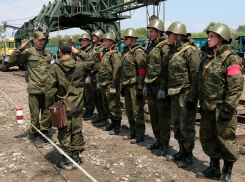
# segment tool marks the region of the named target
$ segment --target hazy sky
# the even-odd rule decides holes
[[[186,24],[187,30],[189,32],[201,32],[211,22],[220,22],[226,24],[231,28],[235,28],[241,25],[245,25],[245,17],[243,16],[244,12],[245,4],[245,0],[178,0],[169,0],[165,2],[165,29],[167,29],[170,24],[175,21],[180,21]],[[53,2],[55,0],[0,0],[0,22],[9,20],[13,20],[20,19],[28,17],[32,17],[38,14],[42,8],[43,4],[47,5],[49,1]],[[145,7],[131,12],[133,15],[131,19],[121,21],[121,28],[125,29],[129,27],[138,28],[145,27],[147,23],[146,20],[146,8]],[[59,31],[61,35],[66,35],[80,34],[84,31],[76,28],[63,31]],[[7,23],[13,25],[20,27],[24,22],[29,20],[31,18],[17,21],[11,21]],[[160,19],[163,19],[163,7],[161,3],[160,12]],[[7,31],[9,35],[7,37],[12,37],[13,30],[8,28]],[[153,6],[148,6],[149,13],[152,15]],[[52,36],[56,36],[58,32],[55,32],[50,35]]]

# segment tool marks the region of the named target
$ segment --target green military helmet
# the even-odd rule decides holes
[[[154,19],[154,21],[153,19],[147,27],[147,30],[149,28],[153,28],[163,32],[165,31],[164,27],[164,23],[159,19]]]
[[[115,43],[115,36],[111,33],[107,33],[103,35],[102,40],[104,39],[108,39],[114,41]]]
[[[230,41],[230,33],[231,35],[230,29],[227,25],[219,23],[220,24],[217,24],[209,29],[207,32],[208,35],[210,33],[208,32],[213,32],[219,35],[225,40],[228,42]]]
[[[82,42],[80,41],[84,39],[91,40],[91,38],[88,33],[84,33],[81,35],[81,39],[80,37],[79,42]]]
[[[168,28],[166,32],[166,34],[174,33],[176,34],[180,34],[186,36],[187,36],[186,26],[181,22],[177,21],[178,22],[173,22]]]
[[[72,43],[75,43],[76,41],[74,36],[70,36],[71,40],[72,38]]]
[[[138,35],[135,29],[131,28],[127,28],[124,33],[122,39],[121,37],[122,40],[127,37],[131,37],[138,38]]]
[[[93,32],[92,35],[96,35],[99,39],[100,40],[101,40],[104,34],[101,30],[97,30]]]

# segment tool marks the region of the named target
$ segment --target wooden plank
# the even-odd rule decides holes
[[[240,99],[239,104],[241,105],[245,105],[245,99]]]
[[[242,123],[245,124],[245,116],[239,115],[237,115],[237,121],[238,123]]]

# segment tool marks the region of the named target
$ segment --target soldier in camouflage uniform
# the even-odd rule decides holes
[[[170,137],[170,104],[166,98],[167,85],[168,81],[167,75],[169,48],[169,43],[163,33],[164,31],[164,24],[160,19],[156,19],[151,22],[147,28],[148,30],[151,43],[147,46],[146,55],[147,71],[145,79],[145,85],[143,89],[143,94],[147,97],[150,116],[153,132],[157,141],[153,144],[147,147],[147,148],[151,150],[157,148],[156,155],[160,156],[165,155],[168,150],[169,143]]]
[[[178,161],[178,167],[183,168],[187,167],[193,163],[193,156],[192,152],[194,148],[195,138],[195,121],[197,108],[198,96],[198,75],[199,67],[201,59],[200,57],[200,53],[196,47],[193,40],[189,37],[187,37],[186,28],[184,24],[180,22],[173,22],[170,26],[166,32],[169,41],[172,46],[175,52],[169,61],[168,76],[169,81],[169,85],[168,94],[172,96],[171,101],[171,116],[172,124],[174,128],[174,136],[176,140],[178,140],[180,151],[173,155],[168,155],[167,158],[168,161]]]
[[[28,85],[27,90],[29,94],[28,98],[29,100],[29,105],[31,117],[31,122],[37,129],[41,129],[42,133],[46,135],[48,134],[48,130],[50,129],[52,124],[51,121],[51,117],[49,111],[45,109],[45,85],[46,77],[50,64],[53,59],[52,53],[48,50],[44,48],[45,42],[49,34],[42,32],[34,32],[34,38],[29,40],[19,48],[12,53],[9,59],[9,63],[17,65],[25,63],[27,65],[28,79]],[[36,147],[40,148],[42,145],[41,137],[35,129],[31,127],[30,133],[34,135],[34,143]],[[30,44],[33,39],[35,46],[29,49],[26,49]],[[41,110],[41,120],[39,123],[39,114]]]
[[[89,72],[84,76],[86,77],[84,89],[84,98],[85,96],[84,105],[85,109],[86,109],[84,113],[83,114],[83,118],[84,120],[88,120],[93,118],[93,112],[95,108],[94,105],[93,101],[93,97],[90,84],[91,83],[90,72]],[[85,34],[82,34],[80,40],[79,38],[80,43],[81,41],[80,54],[83,53],[83,54],[86,53],[85,56],[85,57],[90,56],[90,52],[92,51],[93,47],[92,43],[89,41],[91,41],[91,37],[87,33],[83,33]],[[82,57],[80,56],[79,56],[80,58]],[[86,55],[87,54],[89,55]]]
[[[230,28],[224,24],[217,24],[208,31],[207,30],[208,38],[208,47],[202,60],[199,73],[199,95],[200,105],[202,109],[200,127],[200,140],[204,151],[210,158],[210,166],[205,170],[201,172],[198,172],[196,176],[201,178],[210,177],[221,177],[220,182],[226,182],[230,181],[233,163],[237,161],[239,156],[236,141],[236,134],[235,136],[237,121],[237,106],[243,90],[244,80],[241,72],[242,68],[242,60],[235,52],[233,48],[230,44],[231,41],[230,36]],[[221,176],[220,167],[220,159],[224,159],[224,164]]]
[[[113,34],[111,33],[107,33],[102,37],[104,49],[103,50],[103,55],[101,63],[101,67],[98,73],[98,87],[101,89],[103,101],[103,107],[107,117],[107,119],[111,119],[111,124],[103,129],[103,130],[110,131],[109,134],[114,135],[112,134],[117,134],[120,132],[120,128],[122,116],[122,114],[120,106],[120,81],[122,68],[121,57],[120,52],[119,54],[117,46],[115,43],[115,38]]]
[[[125,45],[122,55],[122,63],[123,67],[122,76],[122,83],[121,94],[124,98],[125,95],[125,106],[128,119],[130,127],[130,136],[124,136],[123,139],[132,139],[130,143],[133,144],[138,143],[144,141],[145,126],[144,113],[144,105],[145,101],[143,97],[142,93],[146,71],[146,61],[145,52],[140,44],[134,42],[137,40],[138,36],[136,32],[133,28],[129,28],[125,30],[122,40],[123,38]]]
[[[62,59],[59,59],[50,67],[45,86],[46,90],[46,104],[49,108],[53,103],[58,101],[63,102],[73,75],[76,65],[77,68],[69,94],[65,102],[68,122],[68,125],[62,128],[58,128],[58,139],[64,152],[74,160],[78,163],[81,163],[81,160],[78,154],[84,150],[82,144],[83,140],[82,127],[82,117],[81,113],[83,109],[84,99],[83,95],[84,93],[84,76],[86,70],[90,70],[93,66],[93,62],[76,61],[71,57],[71,53],[75,48],[72,47],[72,39],[69,38],[65,39],[59,39],[59,53]],[[73,165],[67,158],[63,156],[63,160],[59,164],[60,167],[66,170],[73,170]]]
[[[108,123],[103,107],[102,103],[103,103],[102,99],[102,95],[101,90],[97,88],[97,79],[99,70],[101,66],[101,62],[102,56],[103,46],[101,40],[104,34],[101,30],[98,30],[92,33],[93,47],[92,51],[90,53],[91,57],[93,58],[95,62],[94,69],[91,73],[91,89],[93,97],[94,104],[96,108],[98,113],[98,117],[94,118],[92,121],[92,123],[99,123],[95,125],[97,126],[104,126],[108,124]]]

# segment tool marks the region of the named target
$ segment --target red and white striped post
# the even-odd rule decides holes
[[[245,52],[244,54],[244,59],[245,57]]]
[[[23,109],[22,105],[16,105],[16,111],[17,123],[19,124],[23,124],[24,120],[23,119]]]

